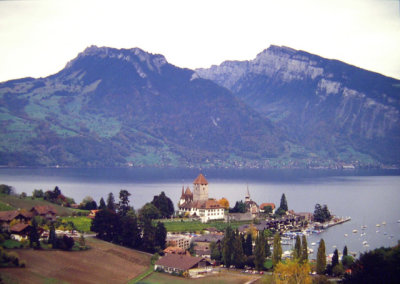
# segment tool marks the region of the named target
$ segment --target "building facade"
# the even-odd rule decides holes
[[[186,191],[182,190],[182,194],[178,204],[179,204],[179,214],[183,215],[187,215],[191,217],[199,217],[203,223],[212,220],[224,219],[225,213],[224,209],[215,199],[209,198],[208,183],[205,177],[200,173],[199,176],[194,180],[193,184],[194,186],[193,193],[191,192],[189,187],[187,187]]]

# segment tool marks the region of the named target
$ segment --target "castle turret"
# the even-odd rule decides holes
[[[204,174],[199,174],[199,176],[195,179],[193,183],[194,185],[193,200],[196,201],[204,201],[208,200],[208,182],[204,176],[202,175]]]

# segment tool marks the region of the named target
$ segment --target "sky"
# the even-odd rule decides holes
[[[328,58],[337,59],[362,68],[400,79],[400,0],[299,0],[295,1],[283,0],[203,0],[199,1],[187,0],[132,0],[128,1],[116,0],[109,1],[95,0],[42,0],[0,0],[0,82],[25,77],[46,77],[59,71],[89,45],[105,46],[117,48],[131,48],[138,47],[148,52],[164,55],[169,63],[186,68],[205,68],[219,64],[226,60],[252,60],[259,53],[273,44],[286,46],[302,50]]]

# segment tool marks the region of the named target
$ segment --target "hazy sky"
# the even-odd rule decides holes
[[[44,77],[60,71],[67,62],[75,57],[88,46],[93,45],[121,48],[139,47],[149,52],[163,54],[169,62],[180,67],[197,68],[219,64],[225,60],[250,60],[271,44],[288,46],[296,49],[300,49],[329,58],[341,60],[354,65],[400,79],[400,15],[399,0],[333,0],[261,1],[210,0],[193,1],[189,0],[95,1],[73,0],[63,1],[51,0],[47,1],[30,0],[26,1],[0,1],[0,81],[24,77]]]

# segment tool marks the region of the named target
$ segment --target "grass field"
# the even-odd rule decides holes
[[[71,216],[69,217],[63,217],[62,220],[69,221],[73,222],[75,226],[76,229],[81,232],[90,232],[91,222],[93,220],[85,216],[74,216],[76,217]]]
[[[170,275],[166,273],[161,273],[155,272],[150,275],[141,281],[136,283],[151,284],[161,284],[174,283],[178,284],[183,283],[210,284],[228,283],[231,284],[240,284],[248,282],[254,280],[260,279],[260,276],[250,275],[241,274],[236,272],[224,272],[226,271],[220,273],[207,276],[202,278],[192,279],[187,279],[182,277],[174,276]]]
[[[57,250],[45,251],[26,249],[15,250],[22,260],[26,260],[26,268],[5,268],[0,271],[2,277],[6,283],[89,283],[126,283],[137,276],[143,273],[149,268],[151,255],[119,246],[93,238],[87,238],[86,243],[92,248],[85,251],[69,252]]]
[[[41,206],[45,205],[52,206],[57,212],[57,216],[71,216],[73,212],[83,211],[65,207],[59,205],[45,201],[41,199],[32,199],[29,197],[21,199],[19,196],[7,195],[0,195],[0,207],[0,211],[14,210],[18,208],[28,210],[35,206]],[[1,204],[2,203],[10,207],[12,209],[7,209],[7,207],[3,207]]]
[[[199,221],[182,221],[184,222],[176,221],[163,221],[164,225],[166,228],[168,232],[199,232],[207,228],[214,227],[217,229],[222,231],[226,229],[226,227],[230,225],[231,227],[235,229],[240,226],[244,224],[248,224],[251,222],[247,221],[239,222],[235,221],[235,222],[226,223],[222,221],[215,221],[207,223],[202,223]]]

